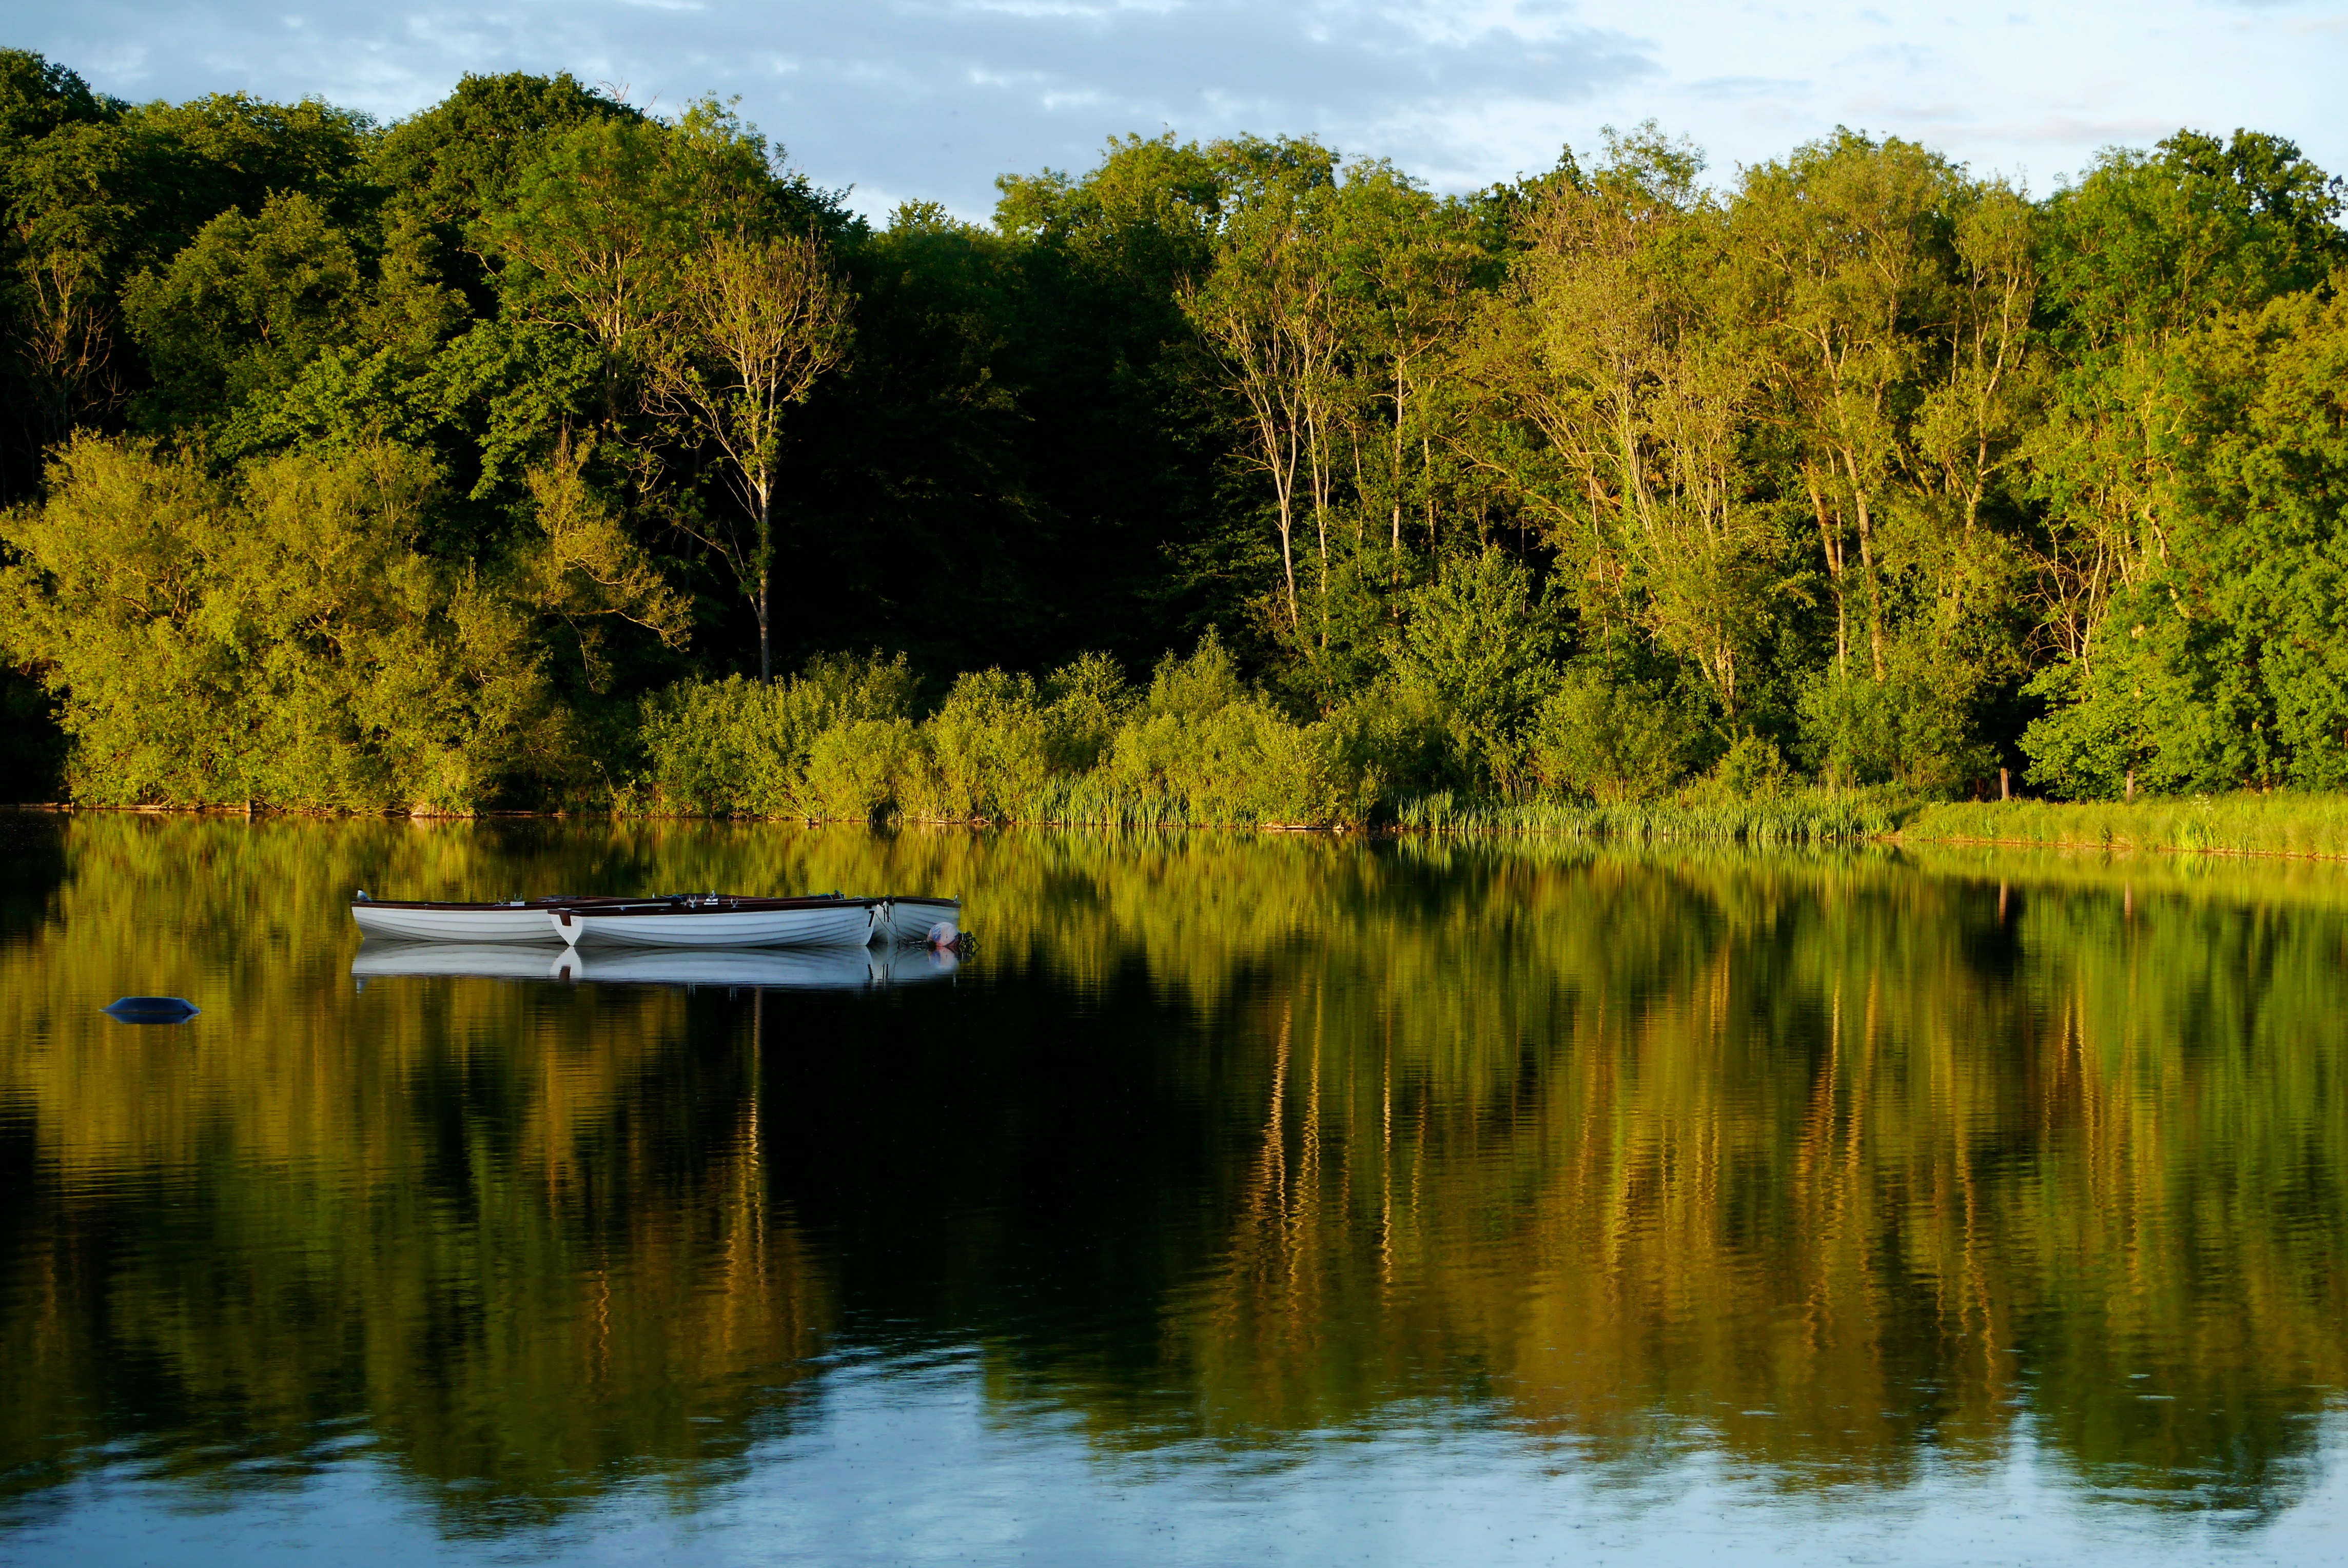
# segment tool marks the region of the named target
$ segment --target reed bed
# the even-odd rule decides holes
[[[2348,858],[2348,797],[2277,791],[2150,799],[2129,802],[2059,802],[2034,800],[1933,803],[1920,808],[1898,831],[1907,839],[2200,853]]]
[[[1394,803],[1393,826],[1438,831],[1535,832],[1596,840],[1631,841],[1684,840],[1784,844],[1868,839],[1896,831],[1906,808],[1893,796],[1822,789],[1796,789],[1778,796],[1741,799],[1673,799],[1603,804],[1538,799],[1518,802],[1480,800],[1441,794],[1406,798]]]

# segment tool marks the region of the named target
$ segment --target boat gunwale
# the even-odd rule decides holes
[[[722,903],[712,905],[704,895],[561,895],[520,901],[484,902],[352,899],[348,905],[354,912],[369,909],[421,911],[458,913],[542,913],[570,910],[604,913],[623,912],[633,913],[685,912],[694,908],[769,907],[866,907],[888,901],[832,895],[718,895]]]
[[[602,905],[555,903],[544,906],[549,913],[574,913],[601,918],[712,915],[716,914],[809,912],[851,909],[870,910],[891,901],[880,898],[819,897],[809,898],[723,897],[714,902],[702,897],[671,902],[643,900],[615,901],[614,904]]]
[[[348,906],[355,911],[364,909],[415,910],[456,913],[469,913],[542,911],[547,909],[606,902],[641,902],[633,899],[621,900],[615,895],[558,895],[553,897],[518,901],[499,901],[487,902],[403,900],[353,898]]]

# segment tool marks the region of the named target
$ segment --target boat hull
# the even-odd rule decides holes
[[[509,907],[435,908],[367,902],[351,905],[354,919],[366,937],[394,941],[432,943],[481,943],[542,944],[561,939],[550,926],[545,907]]]
[[[779,909],[678,908],[622,913],[561,910],[541,915],[555,936],[575,946],[625,946],[715,949],[756,947],[862,946],[872,938],[876,907],[860,901],[842,901],[816,906]]]
[[[898,944],[925,944],[929,933],[939,922],[960,922],[961,907],[959,901],[952,898],[902,897],[885,901],[881,916],[876,920],[876,934]]]

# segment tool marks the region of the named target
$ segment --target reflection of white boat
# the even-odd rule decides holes
[[[714,895],[705,898],[569,906],[552,910],[545,917],[556,934],[570,944],[703,948],[815,946],[861,947],[870,940],[881,901],[847,898],[767,899]]]
[[[567,956],[569,978],[593,983],[715,986],[765,989],[853,989],[945,978],[954,973],[959,962],[953,954],[833,946],[803,948],[747,948],[697,951],[614,947],[574,953]]]
[[[477,943],[446,944],[369,942],[353,958],[350,974],[360,982],[396,976],[459,977],[765,989],[852,989],[926,982],[953,976],[961,963],[955,953],[919,947],[837,945],[798,948],[683,949],[605,946],[588,951]]]
[[[415,942],[462,942],[543,944],[560,939],[548,919],[549,912],[557,908],[591,909],[603,906],[683,903],[684,895],[650,899],[566,895],[495,903],[376,900],[361,891],[350,904],[354,918],[366,936]]]
[[[924,944],[931,931],[940,923],[959,923],[961,908],[958,899],[910,895],[881,900],[881,910],[875,921],[875,935],[901,944]]]
[[[379,942],[372,939],[363,944],[352,961],[351,974],[359,980],[399,975],[484,977],[511,979],[561,978],[572,957],[567,949],[471,942],[455,943]]]
[[[898,950],[880,955],[875,969],[885,967],[884,978],[891,985],[916,984],[952,977],[958,970],[963,960],[953,950],[916,947]]]

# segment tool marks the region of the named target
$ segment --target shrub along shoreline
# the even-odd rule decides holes
[[[1083,659],[1041,680],[992,671],[962,676],[933,714],[913,717],[913,683],[901,660],[826,658],[770,686],[738,679],[679,685],[646,705],[641,767],[610,803],[618,815],[689,815],[849,821],[1138,829],[1213,828],[1525,833],[1632,841],[1676,840],[1787,845],[1883,841],[2348,858],[2348,798],[2278,791],[2120,802],[1955,801],[1910,789],[1797,777],[1766,739],[1738,738],[1700,775],[1674,771],[1668,745],[1633,711],[1560,691],[1513,736],[1461,736],[1457,707],[1416,705],[1398,690],[1301,722],[1242,683],[1230,656],[1211,636],[1191,655],[1163,660],[1146,689],[1130,689],[1109,660]],[[1472,773],[1456,765],[1463,754],[1481,758]]]
[[[1715,748],[1712,766],[1694,773],[1638,712],[1566,686],[1516,725],[1464,734],[1461,708],[1393,688],[1306,720],[1241,679],[1231,655],[1210,634],[1189,656],[1169,655],[1139,688],[1107,656],[1084,657],[1042,678],[990,670],[963,676],[932,708],[903,658],[826,656],[770,685],[737,677],[681,682],[642,701],[594,786],[562,791],[553,811],[476,811],[420,799],[406,814],[416,817],[575,815],[1158,830],[1195,829],[1539,835],[1627,842],[1987,844],[2057,849],[2348,859],[2348,796],[2280,791],[2113,801],[1952,800],[1910,787],[1797,776],[1766,739],[1748,735]],[[157,802],[77,789],[72,809],[367,811],[380,801],[203,798]]]

